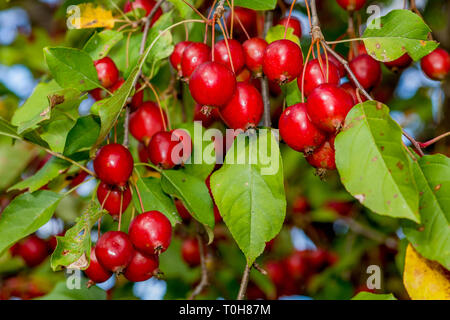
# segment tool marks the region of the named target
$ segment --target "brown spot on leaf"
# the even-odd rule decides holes
[[[381,110],[382,108],[382,103],[377,101],[376,104],[376,106],[377,110]]]
[[[358,194],[354,196],[360,203],[363,203],[364,202],[366,197],[365,194]]]
[[[379,157],[375,156],[370,160],[373,162],[377,161],[379,159],[377,158]]]
[[[380,150],[383,151],[384,151],[385,146],[384,148],[384,146],[380,146]]]
[[[62,255],[67,255],[70,251],[66,249],[64,249],[62,253]]]
[[[417,229],[419,232],[423,232],[425,228],[423,225],[421,226]]]
[[[434,187],[435,192],[436,191],[440,190],[441,186],[441,184],[437,185]]]
[[[397,162],[396,166],[401,170],[403,170],[404,166],[400,161],[398,162]]]
[[[384,136],[384,133],[382,132],[380,132],[380,136]]]
[[[381,44],[380,43],[376,43],[376,48],[379,49],[381,48]]]
[[[394,196],[394,200],[396,198],[398,198],[398,194],[394,194],[393,198]]]
[[[53,94],[54,95],[49,95],[48,97],[50,104],[50,108],[52,108],[56,106],[57,105],[62,104],[65,100],[65,99],[63,95]]]
[[[424,192],[422,191],[420,191],[419,194],[419,196],[423,196]]]

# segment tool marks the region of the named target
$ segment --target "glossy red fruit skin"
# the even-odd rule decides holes
[[[300,38],[302,37],[302,29],[300,21],[296,18],[291,16],[290,18],[286,17],[282,18],[278,23],[278,25],[282,25],[286,27],[286,25],[290,28],[294,29],[294,33],[293,34]]]
[[[346,74],[347,73],[345,68],[343,64],[339,62],[339,60],[331,54],[324,55],[326,54],[322,53],[321,58],[322,56],[322,61],[325,61],[326,64],[326,58],[328,58],[329,63],[332,63],[338,68],[340,77],[344,77]]]
[[[119,218],[120,213],[125,212],[132,198],[130,189],[127,185],[122,193],[119,187],[111,186],[103,182],[97,187],[97,198],[99,202],[108,213],[116,220]],[[122,205],[122,210],[120,209]]]
[[[149,255],[164,252],[169,247],[172,236],[172,227],[170,222],[165,215],[158,211],[149,211],[139,215],[131,222],[129,230],[129,236],[135,248],[145,254]]]
[[[199,244],[196,238],[188,238],[183,241],[181,249],[182,257],[183,259],[189,266],[194,267],[200,265],[200,255]]]
[[[173,155],[172,155],[174,163],[177,165],[182,164],[187,162],[191,155],[193,146],[191,136],[186,130],[182,129],[175,129],[170,131],[172,135],[172,140],[175,140],[177,144],[172,151]]]
[[[309,96],[310,93],[317,87],[322,84],[327,83],[334,84],[338,85],[340,81],[340,76],[339,69],[332,63],[328,63],[328,71],[327,69],[325,60],[322,61],[322,68],[318,59],[313,59],[307,63],[305,69],[304,78],[303,89],[305,96]],[[302,75],[297,78],[297,82],[299,90],[302,91]]]
[[[174,201],[177,211],[182,219],[186,221],[190,220],[191,218],[191,216],[189,212],[184,205],[181,200],[177,199]]]
[[[129,129],[134,138],[143,143],[147,144],[155,133],[164,130],[164,123],[167,123],[167,117],[164,111],[160,109],[156,103],[148,101],[150,102],[145,102],[134,112],[130,115],[129,124]]]
[[[94,282],[95,283],[100,283],[104,282],[109,279],[112,275],[112,272],[109,271],[100,264],[96,256],[95,252],[95,248],[94,246],[91,250],[89,267],[84,271],[90,280]]]
[[[279,288],[283,286],[286,279],[285,273],[286,273],[285,267],[281,261],[268,261],[265,266],[265,270],[267,271],[268,275],[268,276],[276,287]]]
[[[219,110],[220,116],[227,126],[233,129],[239,129],[246,130],[257,126],[261,119],[264,111],[264,104],[261,95],[257,89],[250,84],[242,82],[238,82],[235,94],[227,104]]]
[[[175,160],[172,156],[172,152],[174,148],[178,143],[178,141],[172,141],[172,136],[171,132],[161,131],[153,135],[148,146],[147,151],[150,161],[155,165],[167,170],[172,168],[176,165]]]
[[[334,133],[342,127],[346,116],[354,104],[353,99],[349,93],[336,85],[330,84],[323,84],[313,90],[309,96],[306,104],[306,108],[308,115],[311,120],[318,128],[327,132]]]
[[[391,70],[391,71],[398,72],[404,69],[405,69],[411,65],[413,61],[409,55],[407,54],[409,53],[405,53],[405,54],[398,58],[398,59],[388,62],[384,62],[385,66]]]
[[[132,174],[134,162],[131,154],[128,149],[120,144],[114,143],[103,146],[100,150],[99,150],[93,163],[94,165],[94,169],[98,177],[101,181],[111,185],[124,186]]]
[[[275,81],[279,83],[286,83],[292,81],[300,75],[303,67],[303,55],[299,46],[295,42],[284,39],[275,41],[268,45],[265,51],[263,63],[263,68],[264,74],[268,77],[269,81]]]
[[[182,59],[184,51],[192,42],[190,41],[181,41],[175,45],[174,50],[169,59],[170,62],[173,68],[178,71],[181,76],[181,67]]]
[[[117,81],[119,77],[119,72],[114,62],[111,58],[107,57],[104,57],[104,58],[94,61],[94,65],[97,71],[98,77],[101,84],[104,88],[108,88],[115,84]]]
[[[246,39],[245,33],[240,24],[237,19],[239,19],[251,38],[255,35],[257,30],[257,15],[256,11],[249,9],[241,7],[235,6],[234,9],[234,19],[233,24],[234,32],[237,38],[241,40],[242,39]],[[229,30],[231,26],[231,13],[227,12],[226,21]]]
[[[112,272],[121,272],[127,267],[131,260],[134,251],[133,246],[128,235],[121,231],[108,231],[101,236],[96,245],[95,252],[97,259],[102,266],[106,269]]]
[[[18,250],[18,254],[25,262],[28,267],[34,267],[40,264],[45,260],[48,255],[48,248],[46,242],[34,235],[32,235],[27,238],[21,242]]]
[[[319,169],[334,170],[336,169],[334,142],[335,138],[334,136],[329,139],[323,143],[323,145],[318,148],[310,155],[306,156],[306,161],[314,167]]]
[[[193,98],[199,104],[203,106],[220,107],[226,104],[232,97],[236,89],[236,78],[233,72],[228,68],[222,64],[215,62],[206,62],[201,65],[193,72],[189,81],[189,88]]]
[[[202,106],[198,104],[195,105],[194,114],[194,121],[199,121],[202,123],[203,127],[207,128],[211,126],[216,120],[220,118],[218,111],[218,108],[212,108],[206,112]]]
[[[140,162],[145,163],[151,162],[150,161],[149,156],[147,151],[147,147],[142,143],[139,143],[138,146],[138,155]]]
[[[233,69],[230,60],[228,50],[225,39],[223,39],[214,44],[214,61],[221,63],[228,67],[230,70],[234,70],[235,74],[237,74],[241,71],[244,66],[245,62],[245,58],[243,48],[240,42],[236,40],[232,39],[227,39],[229,49],[231,54],[231,58],[233,66]]]
[[[367,54],[361,54],[353,59],[350,63],[349,66],[352,71],[356,77],[358,81],[366,90],[370,90],[380,83],[382,76],[382,72],[381,67],[379,62],[375,60]]]
[[[326,203],[326,207],[334,211],[340,215],[343,216],[349,216],[351,213],[353,209],[353,203],[348,201],[340,201],[334,200],[336,201],[329,201]]]
[[[284,260],[284,265],[288,275],[293,279],[296,280],[300,279],[305,278],[309,270],[308,262],[307,253],[306,251],[296,251],[293,253]]]
[[[142,253],[137,250],[134,250],[132,259],[127,267],[124,272],[125,278],[130,281],[135,282],[145,281],[149,279],[158,272],[159,260],[157,256],[153,255],[146,255]]]
[[[348,82],[347,82],[339,86],[343,89],[349,94],[351,95],[355,105],[360,103],[358,97],[356,93],[356,88],[352,83]],[[359,95],[362,102],[367,101],[367,99],[361,92],[360,95]]]
[[[422,58],[421,62],[421,66],[424,73],[430,78],[434,80],[443,80],[447,76],[450,71],[450,56],[448,52],[441,48],[438,48],[426,56]]]
[[[71,189],[81,184],[86,179],[88,175],[89,174],[82,170],[80,170],[73,178],[70,183],[69,186],[70,190]]]
[[[144,9],[146,12],[146,16],[148,16],[157,2],[153,0],[138,0],[130,1],[128,0],[125,4],[124,8],[124,12],[126,13],[133,10],[140,8],[140,9]],[[151,21],[151,26],[156,22],[163,13],[162,9],[158,8]]]
[[[112,93],[114,93],[116,91],[124,84],[125,80],[122,78],[119,79],[109,88]]]
[[[211,48],[205,44],[200,42],[194,42],[185,48],[181,61],[182,77],[189,78],[196,69],[200,65],[211,60]]]
[[[367,0],[336,0],[339,5],[344,9],[348,11],[355,11],[359,10],[365,5],[366,1]]]
[[[280,131],[281,138],[293,149],[299,152],[304,152],[308,153],[311,152],[325,141],[326,135],[311,122],[306,111],[306,103],[299,103],[285,109],[285,110],[280,117],[278,127]]]
[[[90,91],[89,92],[89,93],[92,97],[94,100],[99,101],[104,99],[107,98],[108,95],[107,95],[106,91],[100,88],[96,88]]]
[[[142,87],[140,83],[136,83],[135,89],[135,93],[133,96],[129,105],[130,105],[131,111],[134,111],[138,109],[143,103],[144,94],[144,90],[138,90]]]
[[[242,46],[243,46],[244,56],[245,60],[245,64],[249,70],[253,72],[254,74],[258,75],[262,74],[262,71],[265,51],[268,45],[267,41],[261,38],[252,38],[245,41]]]

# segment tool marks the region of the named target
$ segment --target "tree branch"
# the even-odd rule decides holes
[[[246,265],[243,276],[241,282],[239,292],[237,298],[237,300],[244,300],[246,293],[249,280],[250,272],[251,268],[247,263]]]
[[[261,85],[262,95],[264,106],[263,120],[262,121],[263,126],[267,127],[271,127],[271,109],[270,104],[269,85],[267,77],[263,75],[260,79]],[[266,11],[265,16],[264,31],[264,33],[263,37],[265,38],[273,22],[273,12],[271,11]]]
[[[189,300],[192,300],[204,290],[209,284],[209,280],[207,267],[206,262],[206,257],[205,250],[201,236],[198,232],[197,234],[197,238],[199,246],[200,259],[201,269],[201,279],[199,283],[189,297]],[[199,230],[200,229],[199,225],[197,225]]]

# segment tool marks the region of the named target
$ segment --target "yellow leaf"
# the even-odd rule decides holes
[[[450,272],[436,262],[428,260],[423,257],[409,243],[406,253],[403,280],[406,289],[409,295],[412,300],[450,300]]]
[[[80,29],[87,28],[107,28],[112,29],[114,26],[115,20],[111,11],[107,10],[100,6],[95,5],[92,3],[82,3],[84,4],[75,5],[68,7],[67,14],[69,15],[67,23],[70,28]]]

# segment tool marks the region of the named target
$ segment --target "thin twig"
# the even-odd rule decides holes
[[[200,258],[201,272],[201,279],[199,283],[189,297],[189,300],[192,300],[204,290],[209,284],[208,269],[207,271],[206,258],[205,250],[201,236],[198,231],[196,236],[198,241]],[[197,229],[200,229],[199,225]]]
[[[249,280],[250,272],[251,268],[252,267],[247,264],[246,265],[243,276],[241,282],[239,292],[237,298],[237,300],[244,300],[246,293]]]
[[[264,106],[263,120],[262,122],[263,126],[267,127],[271,127],[271,109],[270,104],[269,85],[268,80],[266,76],[262,76],[260,79],[261,85],[262,95]],[[267,11],[265,15],[264,34],[264,39],[272,25],[273,21],[273,12],[271,11]]]
[[[76,166],[90,175],[94,177],[97,175],[86,167],[75,161],[63,155],[53,151],[47,148],[43,148],[46,152],[56,157],[64,160],[67,161]]]
[[[397,248],[397,240],[391,237],[386,236],[378,231],[364,225],[357,221],[352,218],[345,218],[343,219],[351,230],[356,233],[364,236],[368,238],[377,242],[383,243],[387,246],[391,248]]]

